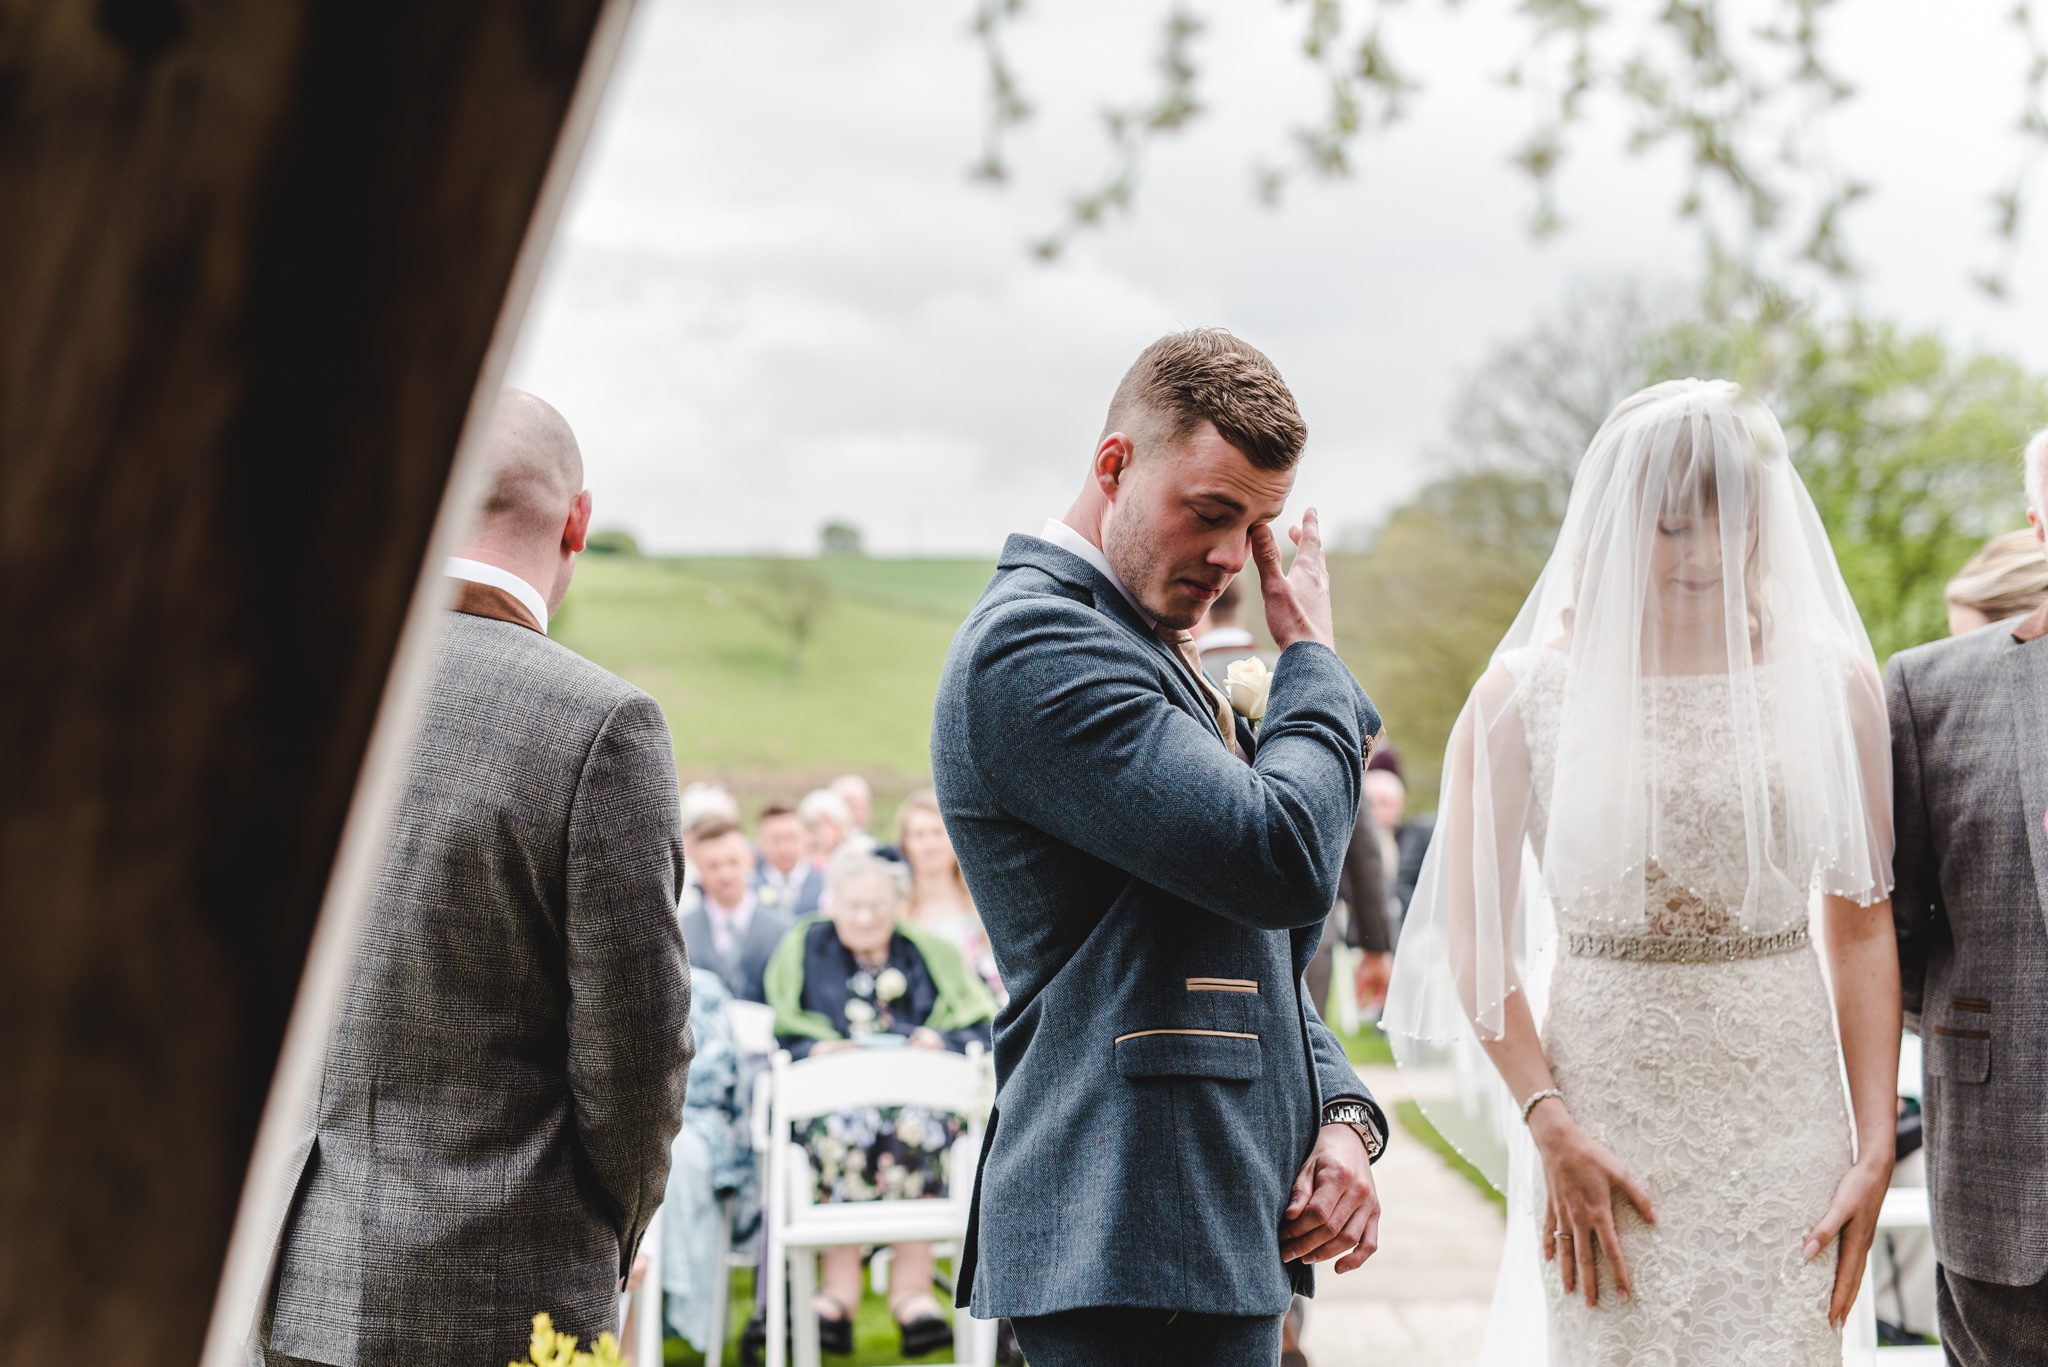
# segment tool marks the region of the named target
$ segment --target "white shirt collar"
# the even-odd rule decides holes
[[[518,575],[489,563],[458,557],[449,557],[444,571],[451,577],[498,588],[510,594],[532,613],[544,635],[548,629],[548,612],[545,597],[532,585]]]
[[[1234,626],[1214,627],[1199,638],[1196,643],[1199,651],[1206,652],[1214,650],[1251,648],[1256,644],[1254,638],[1247,629]]]
[[[728,908],[718,903],[707,894],[704,897],[704,906],[709,917],[715,921],[722,920],[743,926],[750,919],[756,904],[756,896],[749,891],[744,893],[738,903]]]
[[[1101,549],[1059,518],[1049,518],[1041,532],[1041,539],[1081,557],[1101,573],[1118,591],[1149,627],[1157,629],[1157,621],[1140,603],[1114,572]]]

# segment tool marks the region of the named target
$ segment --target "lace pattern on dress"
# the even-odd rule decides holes
[[[1725,678],[1707,676],[1646,680],[1657,829],[1649,858],[1631,879],[1560,900],[1554,908],[1564,948],[1552,976],[1542,1036],[1555,1076],[1578,1123],[1626,1164],[1650,1192],[1659,1220],[1648,1226],[1625,1201],[1617,1206],[1617,1228],[1636,1294],[1624,1301],[1603,1274],[1597,1308],[1563,1291],[1558,1264],[1544,1265],[1553,1367],[1832,1367],[1842,1362],[1841,1338],[1826,1322],[1835,1261],[1832,1253],[1807,1261],[1802,1245],[1851,1161],[1850,1127],[1826,986],[1807,938],[1808,867],[1766,870],[1769,894],[1741,912],[1752,874]],[[1540,852],[1553,777],[1565,671],[1561,658],[1546,650],[1513,658],[1534,783],[1531,834]]]

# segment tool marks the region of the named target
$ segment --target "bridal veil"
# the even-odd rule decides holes
[[[1541,1172],[1518,1110],[1477,1045],[1502,1034],[1506,1002],[1523,992],[1541,1029],[1545,975],[1564,938],[1721,944],[1729,937],[1802,935],[1816,890],[1871,904],[1890,891],[1890,780],[1881,685],[1871,648],[1814,506],[1789,459],[1783,430],[1766,407],[1730,382],[1687,379],[1655,385],[1624,400],[1598,430],[1578,470],[1554,552],[1456,721],[1443,766],[1437,830],[1408,913],[1384,1019],[1398,1058],[1452,1094],[1423,1099],[1436,1123],[1510,1198],[1510,1238],[1489,1361],[1540,1361],[1541,1329],[1528,1339],[1528,1313],[1542,1314],[1534,1236]],[[1712,804],[1687,800],[1697,753],[1671,741],[1687,723],[1733,747],[1702,770],[1717,786]],[[1709,678],[1726,724],[1697,728],[1697,691],[1680,717],[1669,682]],[[1544,764],[1533,765],[1527,686],[1540,673],[1562,690],[1541,721]],[[1698,829],[1711,805],[1715,830]]]

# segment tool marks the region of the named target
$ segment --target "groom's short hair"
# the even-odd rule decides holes
[[[1305,443],[1307,431],[1292,395],[1271,361],[1261,351],[1222,328],[1201,328],[1164,336],[1147,347],[1125,374],[1111,402],[1103,436],[1119,430],[1134,438],[1173,444],[1189,436],[1204,420],[1213,424],[1223,439],[1263,470],[1289,470],[1297,463]]]

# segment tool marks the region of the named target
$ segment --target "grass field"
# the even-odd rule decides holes
[[[950,639],[994,570],[982,561],[843,559],[798,562],[831,585],[831,596],[793,671],[788,644],[763,611],[772,561],[756,559],[637,559],[591,556],[580,562],[574,587],[551,630],[565,644],[652,693],[668,714],[682,780],[716,779],[736,791],[748,815],[769,796],[794,797],[842,772],[861,772],[875,785],[881,830],[903,794],[928,783],[928,740],[933,694]]]
[[[952,1349],[906,1358],[900,1351],[900,1335],[883,1297],[868,1288],[855,1315],[855,1352],[849,1356],[830,1356],[824,1360],[833,1367],[875,1367],[879,1364],[945,1362],[953,1360]],[[739,1339],[754,1308],[755,1272],[743,1269],[732,1272],[727,1343],[720,1367],[739,1367]],[[707,1359],[678,1338],[670,1337],[664,1343],[664,1367],[707,1367]],[[942,1304],[950,1303],[950,1297],[938,1292]]]
[[[782,562],[761,558],[647,558],[589,555],[580,560],[573,588],[550,633],[580,653],[649,691],[669,715],[681,781],[716,780],[736,792],[748,821],[760,803],[772,797],[793,798],[843,772],[860,772],[876,788],[876,830],[886,833],[900,798],[929,782],[928,743],[932,701],[949,640],[994,572],[993,560],[840,558]],[[788,643],[764,611],[778,566],[816,575],[830,586],[830,599],[792,670]],[[1258,606],[1248,603],[1254,631],[1260,629]]]

